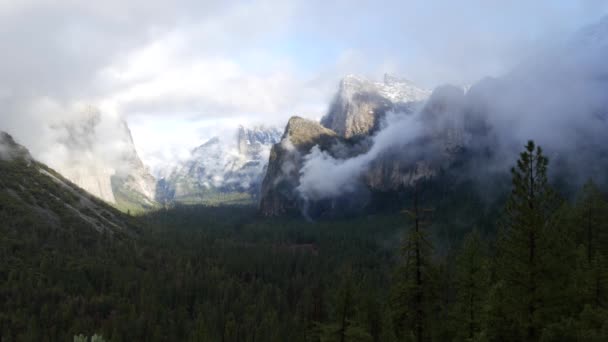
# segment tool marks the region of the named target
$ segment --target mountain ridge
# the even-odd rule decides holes
[[[66,227],[86,228],[99,233],[113,234],[134,234],[137,230],[126,216],[103,201],[73,183],[51,168],[33,159],[26,148],[18,144],[8,133],[0,132],[0,149],[5,157],[0,158],[0,173],[4,176],[0,180],[0,214],[4,217],[3,225],[10,228],[13,224],[17,227],[22,220],[29,221],[33,228],[45,228],[62,229]],[[8,153],[11,158],[6,158]]]
[[[381,121],[388,111],[395,110],[405,111],[412,110],[415,105],[428,98],[430,92],[416,86],[410,81],[387,74],[385,74],[383,82],[374,82],[351,74],[342,79],[327,114],[321,120],[321,124],[346,138],[351,138],[357,136],[368,136],[378,129]]]
[[[232,141],[225,141],[218,137],[213,137],[192,150],[190,157],[176,166],[168,176],[159,180],[157,189],[156,198],[161,203],[229,203],[251,202],[257,199],[262,178],[266,167],[271,146],[279,141],[281,133],[275,127],[257,126],[247,128],[241,124],[237,129]]]
[[[608,21],[604,20],[600,25],[583,31],[570,40],[526,61],[501,77],[483,79],[466,88],[449,85],[436,87],[423,101],[395,104],[381,93],[376,85],[354,76],[349,76],[342,80],[321,124],[343,139],[331,145],[305,151],[305,156],[299,156],[300,163],[289,162],[292,188],[284,187],[278,191],[266,190],[261,200],[260,213],[269,216],[283,215],[287,206],[308,216],[311,206],[320,215],[334,215],[343,202],[358,198],[357,210],[370,205],[375,193],[397,193],[423,179],[434,179],[439,185],[451,178],[452,188],[467,182],[487,184],[504,178],[500,170],[506,170],[526,141],[533,139],[546,148],[550,157],[557,166],[553,168],[552,180],[568,183],[575,188],[591,177],[602,187],[608,187],[608,152],[605,132],[608,128],[607,66],[608,45],[604,36]],[[312,185],[314,195],[320,191],[319,198],[304,197],[298,192]],[[269,169],[280,170],[284,158],[270,159]],[[280,173],[268,174],[264,184],[271,186]],[[578,48],[571,50],[573,40]],[[390,83],[394,79],[388,78],[384,83]],[[325,184],[321,188],[315,182]],[[582,173],[581,164],[586,166]]]

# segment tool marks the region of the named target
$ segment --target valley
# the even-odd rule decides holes
[[[133,0],[103,3],[0,2],[1,40],[6,45],[0,57],[0,342],[39,341],[397,342],[608,341],[608,54],[608,5],[510,2],[480,6],[477,2],[441,3],[317,3],[313,1],[167,2],[142,3]]]

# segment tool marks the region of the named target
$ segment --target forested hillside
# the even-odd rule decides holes
[[[90,224],[71,215],[69,210],[51,207],[54,192],[62,190],[51,178],[37,178],[40,172],[27,166],[28,161],[0,161],[3,188],[0,209],[0,335],[2,341],[43,341],[70,340],[75,336],[98,336],[111,341],[451,341],[605,341],[608,337],[608,265],[604,254],[608,247],[608,204],[605,196],[589,181],[573,201],[565,201],[547,180],[548,161],[540,149],[529,143],[512,172],[511,193],[498,205],[491,205],[470,191],[423,183],[403,193],[401,214],[381,214],[349,219],[309,222],[294,218],[258,218],[253,207],[220,207],[180,206],[126,220],[124,233],[92,230]],[[33,188],[19,187],[18,197],[10,184],[27,184],[26,178],[45,185],[32,203],[23,200]],[[35,213],[45,211],[58,212],[59,224],[49,225]]]

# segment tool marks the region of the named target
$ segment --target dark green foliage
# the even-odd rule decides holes
[[[452,309],[450,317],[453,322],[453,334],[454,338],[462,341],[471,340],[478,336],[481,332],[487,320],[486,315],[490,277],[490,266],[485,243],[477,231],[478,230],[474,230],[465,237],[463,245],[456,259],[456,274],[455,278],[456,296]]]
[[[365,308],[363,304],[368,304],[363,300],[364,292],[359,284],[363,284],[362,279],[356,279],[351,269],[348,269],[342,272],[340,284],[335,288],[334,297],[330,304],[331,309],[329,323],[325,323],[317,322],[318,336],[319,340],[325,342],[341,342],[350,341],[369,342],[373,341],[372,333],[377,333],[370,324],[366,326],[366,321],[373,324],[374,320],[378,319],[379,312],[375,311],[366,311],[370,307]]]
[[[430,340],[431,335],[431,327],[432,317],[437,298],[435,289],[436,281],[436,269],[431,261],[432,247],[426,229],[429,225],[428,216],[429,209],[422,208],[420,202],[419,185],[415,185],[413,208],[404,211],[409,217],[411,224],[401,249],[403,260],[397,271],[392,299],[394,320],[397,336],[404,338],[411,335],[418,341]]]
[[[39,221],[23,221],[28,215],[13,215],[2,209],[0,214],[11,216],[0,227],[0,333],[3,341],[26,340],[71,340],[73,336],[98,334],[111,341],[156,340],[224,341],[314,341],[320,337],[315,327],[330,325],[336,321],[338,304],[346,298],[355,306],[349,312],[345,336],[367,340],[378,334],[382,303],[380,290],[387,287],[393,247],[390,243],[399,228],[397,217],[387,216],[337,222],[322,222],[314,225],[298,220],[263,220],[255,218],[255,207],[212,208],[183,206],[157,212],[139,219],[139,224],[148,228],[134,237],[104,236],[85,225],[75,226],[72,232],[66,224],[60,228],[47,228]],[[345,264],[351,265],[354,282],[352,292],[338,271]],[[10,211],[28,213],[28,208],[8,200]],[[379,221],[385,228],[377,230]]]
[[[530,143],[513,173],[513,191],[506,203],[505,215],[498,220],[498,209],[505,202],[485,203],[470,187],[436,182],[425,187],[426,196],[417,203],[410,189],[399,197],[411,213],[406,230],[403,217],[389,213],[346,219],[309,222],[292,218],[264,219],[256,216],[256,208],[248,206],[219,207],[179,206],[132,218],[90,198],[92,206],[82,206],[82,193],[70,190],[40,172],[39,168],[59,178],[51,169],[24,159],[0,163],[0,341],[67,341],[81,339],[115,341],[366,341],[381,342],[429,340],[438,341],[608,341],[608,214],[605,195],[589,183],[572,205],[557,198],[546,180],[547,159]],[[96,230],[83,216],[100,218],[98,214],[123,228]],[[430,223],[431,213],[421,209],[426,206],[434,207]],[[529,259],[533,240],[535,258]],[[497,235],[497,220],[502,229]]]
[[[593,259],[597,253],[602,253],[601,246],[606,246],[608,243],[608,204],[603,200],[602,195],[596,185],[590,180],[584,186],[580,195],[575,204],[575,218],[577,225],[576,229],[577,239],[584,246],[587,263],[591,264]]]
[[[552,271],[555,242],[551,239],[556,237],[556,224],[554,214],[560,203],[552,188],[548,185],[547,174],[548,159],[544,156],[540,147],[536,147],[531,140],[517,162],[517,167],[512,169],[513,185],[511,195],[507,202],[500,239],[498,243],[499,251],[497,262],[497,275],[504,288],[504,302],[498,305],[504,306],[508,321],[515,323],[515,329],[510,334],[511,338],[531,340],[537,340],[540,333],[540,327],[545,320],[544,311],[553,309],[554,301],[549,297],[556,294],[550,290],[551,284],[551,276],[555,275]]]

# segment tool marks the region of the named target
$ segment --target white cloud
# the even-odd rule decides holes
[[[214,1],[180,0],[173,1],[109,0],[101,2],[34,0],[0,1],[0,40],[3,53],[0,57],[0,129],[7,130],[30,149],[35,157],[48,155],[55,144],[48,125],[80,113],[76,107],[88,104],[100,107],[104,115],[125,117],[132,126],[139,152],[153,165],[156,157],[171,158],[218,131],[222,125],[262,122],[278,125],[294,114],[316,119],[323,115],[340,77],[348,73],[360,73],[377,77],[385,71],[397,71],[430,87],[441,81],[475,79],[486,74],[505,70],[525,54],[535,38],[576,26],[606,11],[606,5],[599,2],[567,8],[553,4],[531,5],[529,1],[492,2],[494,7],[472,0],[456,4],[421,1],[387,1],[381,4],[370,1]],[[170,130],[161,131],[170,121],[175,123]],[[473,13],[479,20],[468,20]]]

